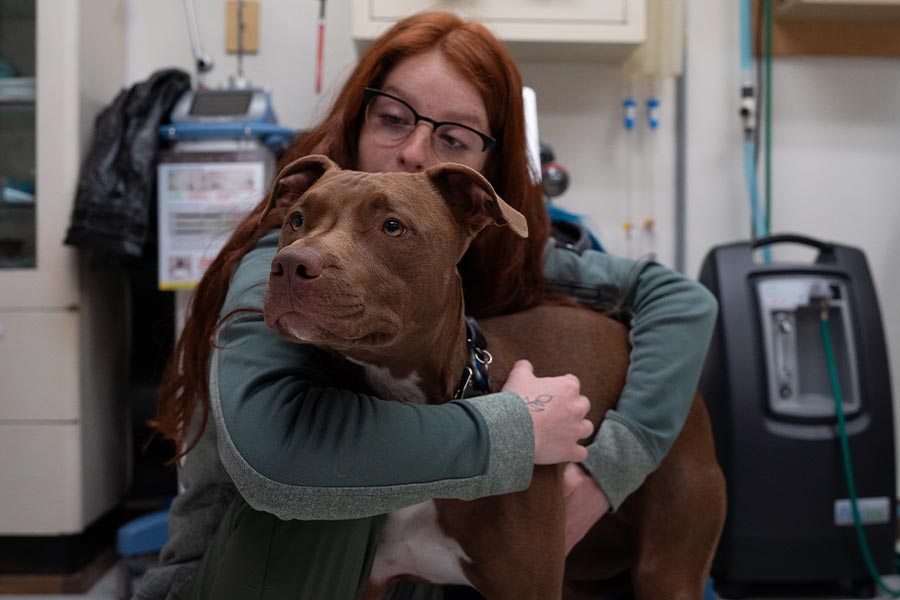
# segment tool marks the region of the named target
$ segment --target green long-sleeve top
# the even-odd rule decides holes
[[[534,469],[532,420],[523,402],[512,391],[438,405],[405,404],[367,395],[358,373],[347,362],[314,347],[286,342],[265,326],[261,313],[232,311],[261,307],[269,266],[277,248],[277,231],[266,236],[242,260],[232,280],[222,315],[231,315],[221,327],[210,367],[210,390],[215,427],[207,427],[199,445],[188,455],[179,475],[185,488],[170,508],[170,541],[161,554],[162,568],[149,572],[136,598],[157,598],[160,590],[175,588],[193,571],[189,562],[201,556],[235,487],[252,507],[290,519],[347,519],[380,514],[435,497],[468,499],[525,489]],[[606,414],[584,464],[615,508],[659,465],[685,420],[714,325],[717,307],[714,298],[699,284],[653,262],[636,262],[592,251],[579,255],[547,243],[546,278],[584,288],[612,285],[622,289],[626,306],[633,312],[630,333],[632,352],[626,384],[616,409]]]

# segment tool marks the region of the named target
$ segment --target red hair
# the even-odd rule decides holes
[[[393,67],[405,58],[437,49],[455,69],[477,88],[486,107],[490,130],[499,142],[490,155],[483,171],[501,197],[527,217],[530,238],[523,241],[503,227],[491,227],[481,232],[459,265],[464,285],[467,311],[477,317],[511,312],[532,306],[544,299],[543,248],[549,234],[549,223],[540,187],[532,182],[527,161],[521,79],[517,67],[502,44],[482,25],[445,12],[425,12],[405,18],[377,39],[363,56],[341,90],[331,110],[322,122],[293,145],[280,160],[279,169],[295,159],[314,153],[325,154],[344,168],[356,169],[358,141],[362,125],[363,87],[379,87]],[[240,224],[194,290],[187,321],[165,372],[158,399],[158,415],[152,426],[177,445],[177,457],[187,453],[199,440],[210,413],[208,373],[212,339],[230,280],[240,260],[267,232],[280,226],[285,215],[274,209],[262,224],[257,221],[266,203],[265,198]],[[189,425],[199,405],[202,421],[194,436],[188,440]]]

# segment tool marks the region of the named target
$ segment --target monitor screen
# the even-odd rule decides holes
[[[246,114],[249,108],[253,93],[249,91],[198,91],[195,95],[189,113],[193,116],[221,116],[242,115]]]

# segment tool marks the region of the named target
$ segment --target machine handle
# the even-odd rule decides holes
[[[805,236],[797,234],[776,234],[752,240],[752,246],[754,249],[763,246],[779,243],[794,243],[803,244],[817,248],[823,254],[833,254],[834,250],[833,244],[821,241]]]

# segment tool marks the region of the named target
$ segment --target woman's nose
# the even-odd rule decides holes
[[[400,148],[399,159],[405,170],[415,172],[422,171],[441,162],[434,155],[431,141],[433,130],[430,124],[421,121],[413,130]]]

